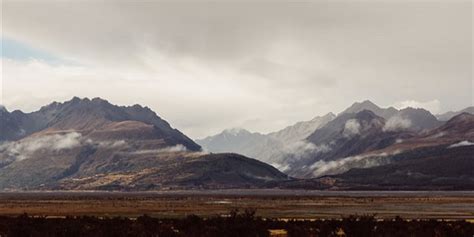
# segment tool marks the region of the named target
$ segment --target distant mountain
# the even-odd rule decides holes
[[[360,103],[356,103],[339,115],[326,125],[318,129],[306,139],[312,148],[305,152],[304,156],[298,154],[295,156],[289,155],[284,159],[285,167],[289,167],[284,171],[289,175],[300,178],[308,178],[341,173],[353,168],[364,168],[382,165],[390,161],[385,157],[397,151],[383,152],[379,150],[415,136],[421,133],[426,132],[443,124],[435,118],[430,112],[423,109],[406,108],[401,110],[389,109],[381,109],[377,106],[369,101]],[[385,119],[370,110],[364,110],[354,113],[347,113],[351,111],[357,111],[362,108],[369,108],[375,110],[389,118]],[[364,154],[374,151],[380,152],[370,155],[377,157],[374,159],[365,159]]]
[[[22,138],[39,131],[43,133],[51,133],[69,130],[79,131],[83,134],[98,137],[110,137],[117,136],[121,138],[125,136],[133,136],[134,133],[128,133],[132,126],[140,127],[141,134],[134,134],[147,137],[166,140],[167,145],[183,144],[188,150],[199,151],[201,147],[195,143],[179,131],[173,128],[148,108],[137,105],[126,107],[115,106],[104,100],[97,98],[90,100],[88,98],[82,99],[75,97],[72,100],[62,103],[55,102],[47,106],[42,107],[39,111],[26,114],[20,111],[15,111],[11,114],[11,118],[17,123],[20,129],[24,132]]]
[[[416,109],[408,107],[399,111],[393,116],[388,119],[387,123],[392,125],[397,125],[402,128],[405,123],[406,128],[410,130],[419,131],[428,129],[432,129],[441,125],[443,123],[439,121],[438,122],[437,118],[428,111],[424,109],[419,109],[421,108]]]
[[[1,141],[10,140],[14,140],[23,137],[25,132],[21,127],[21,124],[20,124],[16,121],[14,117],[5,107],[1,106],[0,107],[0,143]]]
[[[244,129],[229,129],[225,130],[219,134],[205,138],[200,140],[196,140],[205,150],[213,152],[232,152],[241,154],[258,159],[276,166],[283,170],[282,161],[286,157],[288,153],[292,153],[296,149],[300,149],[300,142],[317,129],[333,119],[335,116],[332,112],[320,117],[316,117],[309,121],[299,122],[276,132],[266,134],[252,133]]]
[[[452,111],[447,112],[443,114],[440,114],[436,115],[437,119],[441,121],[447,121],[459,114],[466,113],[474,114],[474,106],[470,106],[462,110],[454,112]]]
[[[336,165],[334,168],[326,167],[320,168],[327,163],[353,156],[369,151],[381,149],[395,143],[401,139],[404,139],[412,136],[411,132],[403,131],[385,131],[385,119],[376,115],[372,111],[364,110],[357,113],[343,113],[321,128],[317,130],[305,140],[312,145],[313,151],[308,153],[303,157],[287,159],[290,167],[287,173],[296,177],[305,178],[316,177],[333,172],[341,172]],[[367,166],[376,164],[362,164]]]
[[[0,144],[0,189],[74,189],[141,190],[171,188],[228,188],[257,187],[266,183],[287,179],[287,176],[267,164],[235,154],[208,154],[201,152],[200,146],[158,116],[148,108],[139,105],[129,106],[117,106],[99,98],[91,99],[80,99],[76,97],[64,103],[55,102],[32,113],[2,111],[2,132],[7,131],[12,135],[4,136],[4,142]],[[18,130],[25,132],[16,136]]]
[[[237,153],[250,156],[251,155],[255,155],[259,151],[253,147],[257,144],[261,144],[265,143],[265,141],[271,139],[266,136],[262,134],[258,133],[252,133],[244,129],[238,128],[231,129],[227,129],[216,135],[210,136],[200,140],[196,140],[205,150],[213,152],[230,152]]]
[[[408,107],[404,109],[398,110],[392,107],[386,108],[381,108],[375,104],[368,100],[361,102],[357,102],[352,105],[348,108],[339,114],[339,115],[351,113],[357,113],[366,110],[371,111],[378,116],[384,118],[387,122],[387,129],[398,129],[413,130],[418,131],[426,129],[431,129],[441,125],[441,122],[437,120],[438,119],[427,110],[418,108],[418,109]]]
[[[276,132],[265,135],[242,130],[238,133],[226,131],[220,134],[196,141],[207,150],[214,152],[235,152],[264,161],[293,176],[305,178],[327,174],[335,171],[330,170],[314,169],[316,162],[341,159],[346,157],[356,155],[371,150],[376,150],[391,145],[399,140],[407,138],[417,133],[430,130],[439,126],[443,123],[439,121],[429,111],[422,109],[407,108],[399,110],[392,107],[381,108],[369,100],[357,102],[336,116],[331,113],[321,117],[317,117],[309,121],[300,122]]]
[[[315,162],[313,166],[313,170],[326,172],[326,175],[311,179],[281,181],[277,186],[282,188],[349,190],[474,190],[474,184],[474,129],[474,115],[463,113],[453,118],[438,128],[405,139],[401,139],[397,142],[384,148],[376,150],[369,150],[356,155],[334,160]]]
[[[305,121],[294,124],[276,132],[270,133],[269,132],[268,136],[278,140],[286,144],[294,143],[305,139],[306,138],[319,128],[323,126],[332,120],[336,117],[333,113],[329,113],[323,116],[318,116],[309,121]]]
[[[377,152],[392,155],[386,158],[390,160],[387,165],[376,166],[364,169],[352,169],[344,173],[333,177],[334,186],[342,188],[359,189],[407,189],[411,190],[418,189],[453,189],[457,190],[461,189],[470,190],[474,189],[474,115],[464,113],[454,117],[445,124],[433,130],[426,134],[417,136],[386,148]]]
[[[392,107],[386,108],[388,109],[381,108],[372,102],[368,100],[366,100],[362,102],[357,102],[353,104],[348,108],[339,114],[339,115],[344,114],[351,114],[360,112],[366,110],[371,111],[378,116],[382,117],[383,118],[388,119],[393,116],[398,112],[398,110]]]

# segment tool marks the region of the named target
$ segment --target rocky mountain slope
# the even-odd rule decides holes
[[[199,146],[178,130],[172,127],[148,108],[137,105],[126,107],[113,105],[106,101],[98,98],[92,100],[75,98],[63,103],[53,103],[35,112],[26,114],[18,111],[2,114],[2,121],[11,121],[15,126],[4,126],[5,131],[25,131],[19,136],[4,136],[4,142],[0,144],[0,189],[81,189],[142,190],[172,188],[227,188],[258,187],[266,183],[287,179],[287,176],[267,164],[235,154],[209,154],[202,152]]]
[[[367,100],[362,102],[356,102],[336,116],[332,113],[304,122],[300,122],[276,132],[265,135],[251,132],[232,133],[226,132],[197,141],[201,145],[207,150],[215,152],[233,152],[243,154],[271,164],[289,175],[305,178],[329,174],[337,171],[316,168],[320,162],[343,159],[352,156],[371,150],[376,150],[393,144],[417,133],[422,133],[437,127],[443,123],[428,111],[423,109],[407,108],[399,110],[392,107],[382,108]],[[378,164],[361,164],[358,166],[369,166]]]
[[[393,154],[387,157],[389,160],[388,164],[364,169],[352,169],[344,173],[332,177],[335,187],[355,189],[455,189],[473,190],[474,186],[474,115],[464,113],[454,117],[445,124],[423,135],[419,135],[388,147],[378,151],[378,153]],[[367,158],[372,154],[365,154]]]
[[[385,119],[376,115],[372,111],[364,110],[357,113],[346,113],[342,114],[309,136],[306,140],[313,148],[303,156],[295,157],[290,156],[286,161],[289,167],[287,173],[296,177],[305,178],[317,177],[323,175],[341,172],[341,169],[349,169],[353,167],[367,167],[375,165],[379,165],[379,163],[360,163],[355,160],[348,162],[341,166],[327,165],[342,160],[349,161],[350,157],[358,155],[368,151],[378,150],[391,145],[414,135],[406,130],[386,130],[386,123]]]
[[[371,111],[378,116],[384,118],[387,122],[387,128],[399,128],[408,129],[414,131],[420,131],[426,129],[431,129],[441,125],[441,122],[437,120],[437,118],[428,111],[424,109],[418,108],[410,108],[410,107],[399,110],[392,107],[386,108],[381,108],[375,104],[367,100],[362,102],[357,102],[352,105],[344,111],[339,114],[340,115],[350,113],[357,113],[366,110]]]

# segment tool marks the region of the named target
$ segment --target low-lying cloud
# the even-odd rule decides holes
[[[392,131],[398,131],[405,130],[411,127],[412,123],[411,120],[398,116],[394,116],[390,118],[389,118],[385,124],[383,128],[383,131],[389,132]]]
[[[184,152],[188,151],[186,147],[184,145],[180,144],[177,145],[168,147],[157,149],[138,150],[137,151],[129,152],[127,153],[130,154],[134,155],[149,154],[156,154],[169,153]]]
[[[382,165],[390,163],[389,154],[385,153],[378,153],[380,154],[366,155],[361,155],[348,157],[337,160],[329,161],[320,160],[314,163],[310,168],[314,170],[313,174],[316,178],[324,175],[333,175],[343,173],[351,169],[356,168],[368,168]]]
[[[313,143],[305,141],[298,141],[284,147],[280,151],[276,151],[271,157],[272,158],[266,161],[267,163],[271,163],[271,165],[283,172],[289,170],[291,167],[291,163],[293,163],[311,156],[314,156],[320,154],[329,152],[332,150],[329,144],[321,144],[317,145]]]
[[[41,150],[49,150],[58,151],[66,149],[70,149],[79,146],[81,143],[82,134],[75,132],[64,134],[58,134],[35,137],[30,137],[23,139],[19,141],[12,142],[8,142],[0,145],[0,154],[6,154],[7,156],[16,160],[22,160],[27,158],[34,153]]]
[[[116,148],[120,148],[128,146],[127,142],[124,140],[111,140],[107,141],[102,141],[97,143],[98,147],[103,148],[109,148],[107,149]],[[89,140],[90,143],[95,143],[91,140]]]
[[[467,146],[473,146],[474,144],[474,142],[471,142],[467,140],[464,140],[466,141],[462,141],[451,145],[447,148],[453,148]]]
[[[343,134],[348,137],[359,134],[360,133],[361,125],[357,119],[351,119],[346,121],[344,129]]]

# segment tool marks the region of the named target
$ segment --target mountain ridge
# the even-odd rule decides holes
[[[287,176],[268,164],[236,154],[210,154],[202,151],[200,146],[160,117],[150,109],[139,105],[127,106],[117,106],[99,98],[89,99],[74,98],[63,103],[53,102],[37,111],[26,114],[20,111],[12,113],[3,112],[2,120],[11,119],[18,127],[2,126],[2,129],[29,129],[21,136],[5,137],[0,145],[0,188],[5,190],[137,190],[215,188],[256,188],[271,182],[287,180]]]

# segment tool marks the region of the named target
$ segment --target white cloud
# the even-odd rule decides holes
[[[80,133],[74,132],[64,134],[60,134],[37,136],[31,136],[21,140],[13,142],[8,142],[0,145],[0,153],[8,157],[11,157],[15,160],[20,160],[27,159],[31,155],[36,152],[42,150],[47,150],[58,151],[78,147],[81,143],[82,137]]]
[[[474,142],[471,142],[467,140],[464,140],[466,141],[462,141],[451,145],[447,148],[453,148],[465,146],[473,146],[474,144]]]
[[[71,65],[49,65],[44,62],[2,62],[3,68],[1,103],[12,109],[34,110],[53,100],[65,100],[75,96],[102,97],[119,104],[142,104],[150,107],[176,127],[193,137],[204,137],[230,127],[245,125],[246,130],[269,132],[299,121],[332,111],[341,111],[354,101],[369,98],[380,104],[390,104],[412,98],[415,102],[437,97],[443,100],[444,109],[463,107],[472,100],[471,25],[471,4],[467,1],[405,1],[401,3],[368,1],[355,2],[342,0],[345,4],[319,1],[302,3],[286,2],[232,2],[216,3],[198,2],[194,3],[151,1],[132,3],[124,1],[37,1],[4,1],[2,15],[3,35],[77,64]]]
[[[348,137],[351,136],[356,135],[360,133],[361,125],[357,119],[350,119],[346,121],[343,133],[345,137],[346,136]]]
[[[111,148],[115,149],[116,148],[127,147],[128,145],[126,141],[124,140],[112,140],[108,141],[102,141],[98,143],[98,146],[102,148],[107,148],[111,149]],[[91,143],[95,143],[91,140],[88,140],[90,144]]]
[[[153,154],[170,153],[183,152],[187,151],[187,148],[184,146],[180,144],[174,146],[157,149],[143,150],[139,150],[131,152],[128,152],[128,154],[140,155],[141,154]]]
[[[282,151],[278,152],[281,153],[283,157],[289,155],[292,157],[292,161],[306,157],[309,155],[314,155],[317,153],[326,153],[330,151],[332,151],[331,150],[330,146],[326,145],[327,144],[316,145],[310,142],[302,141],[298,141],[283,147]],[[275,158],[274,156],[272,160],[276,159]],[[276,156],[280,156],[277,153]]]
[[[396,131],[408,129],[411,125],[411,120],[407,119],[397,116],[393,116],[387,120],[383,128],[383,131]]]
[[[433,99],[435,100],[425,101],[407,100],[398,102],[393,105],[396,109],[401,109],[409,107],[416,108],[421,108],[425,109],[429,111],[433,114],[438,114],[441,110],[441,102],[437,99]]]
[[[384,159],[389,155],[385,153],[379,153],[381,154],[367,155],[363,155],[348,157],[336,160],[328,161],[320,160],[314,163],[310,168],[313,169],[313,173],[314,177],[319,177],[325,175],[331,175],[343,173],[353,168],[368,168],[381,165],[386,164],[390,162],[388,159]]]

